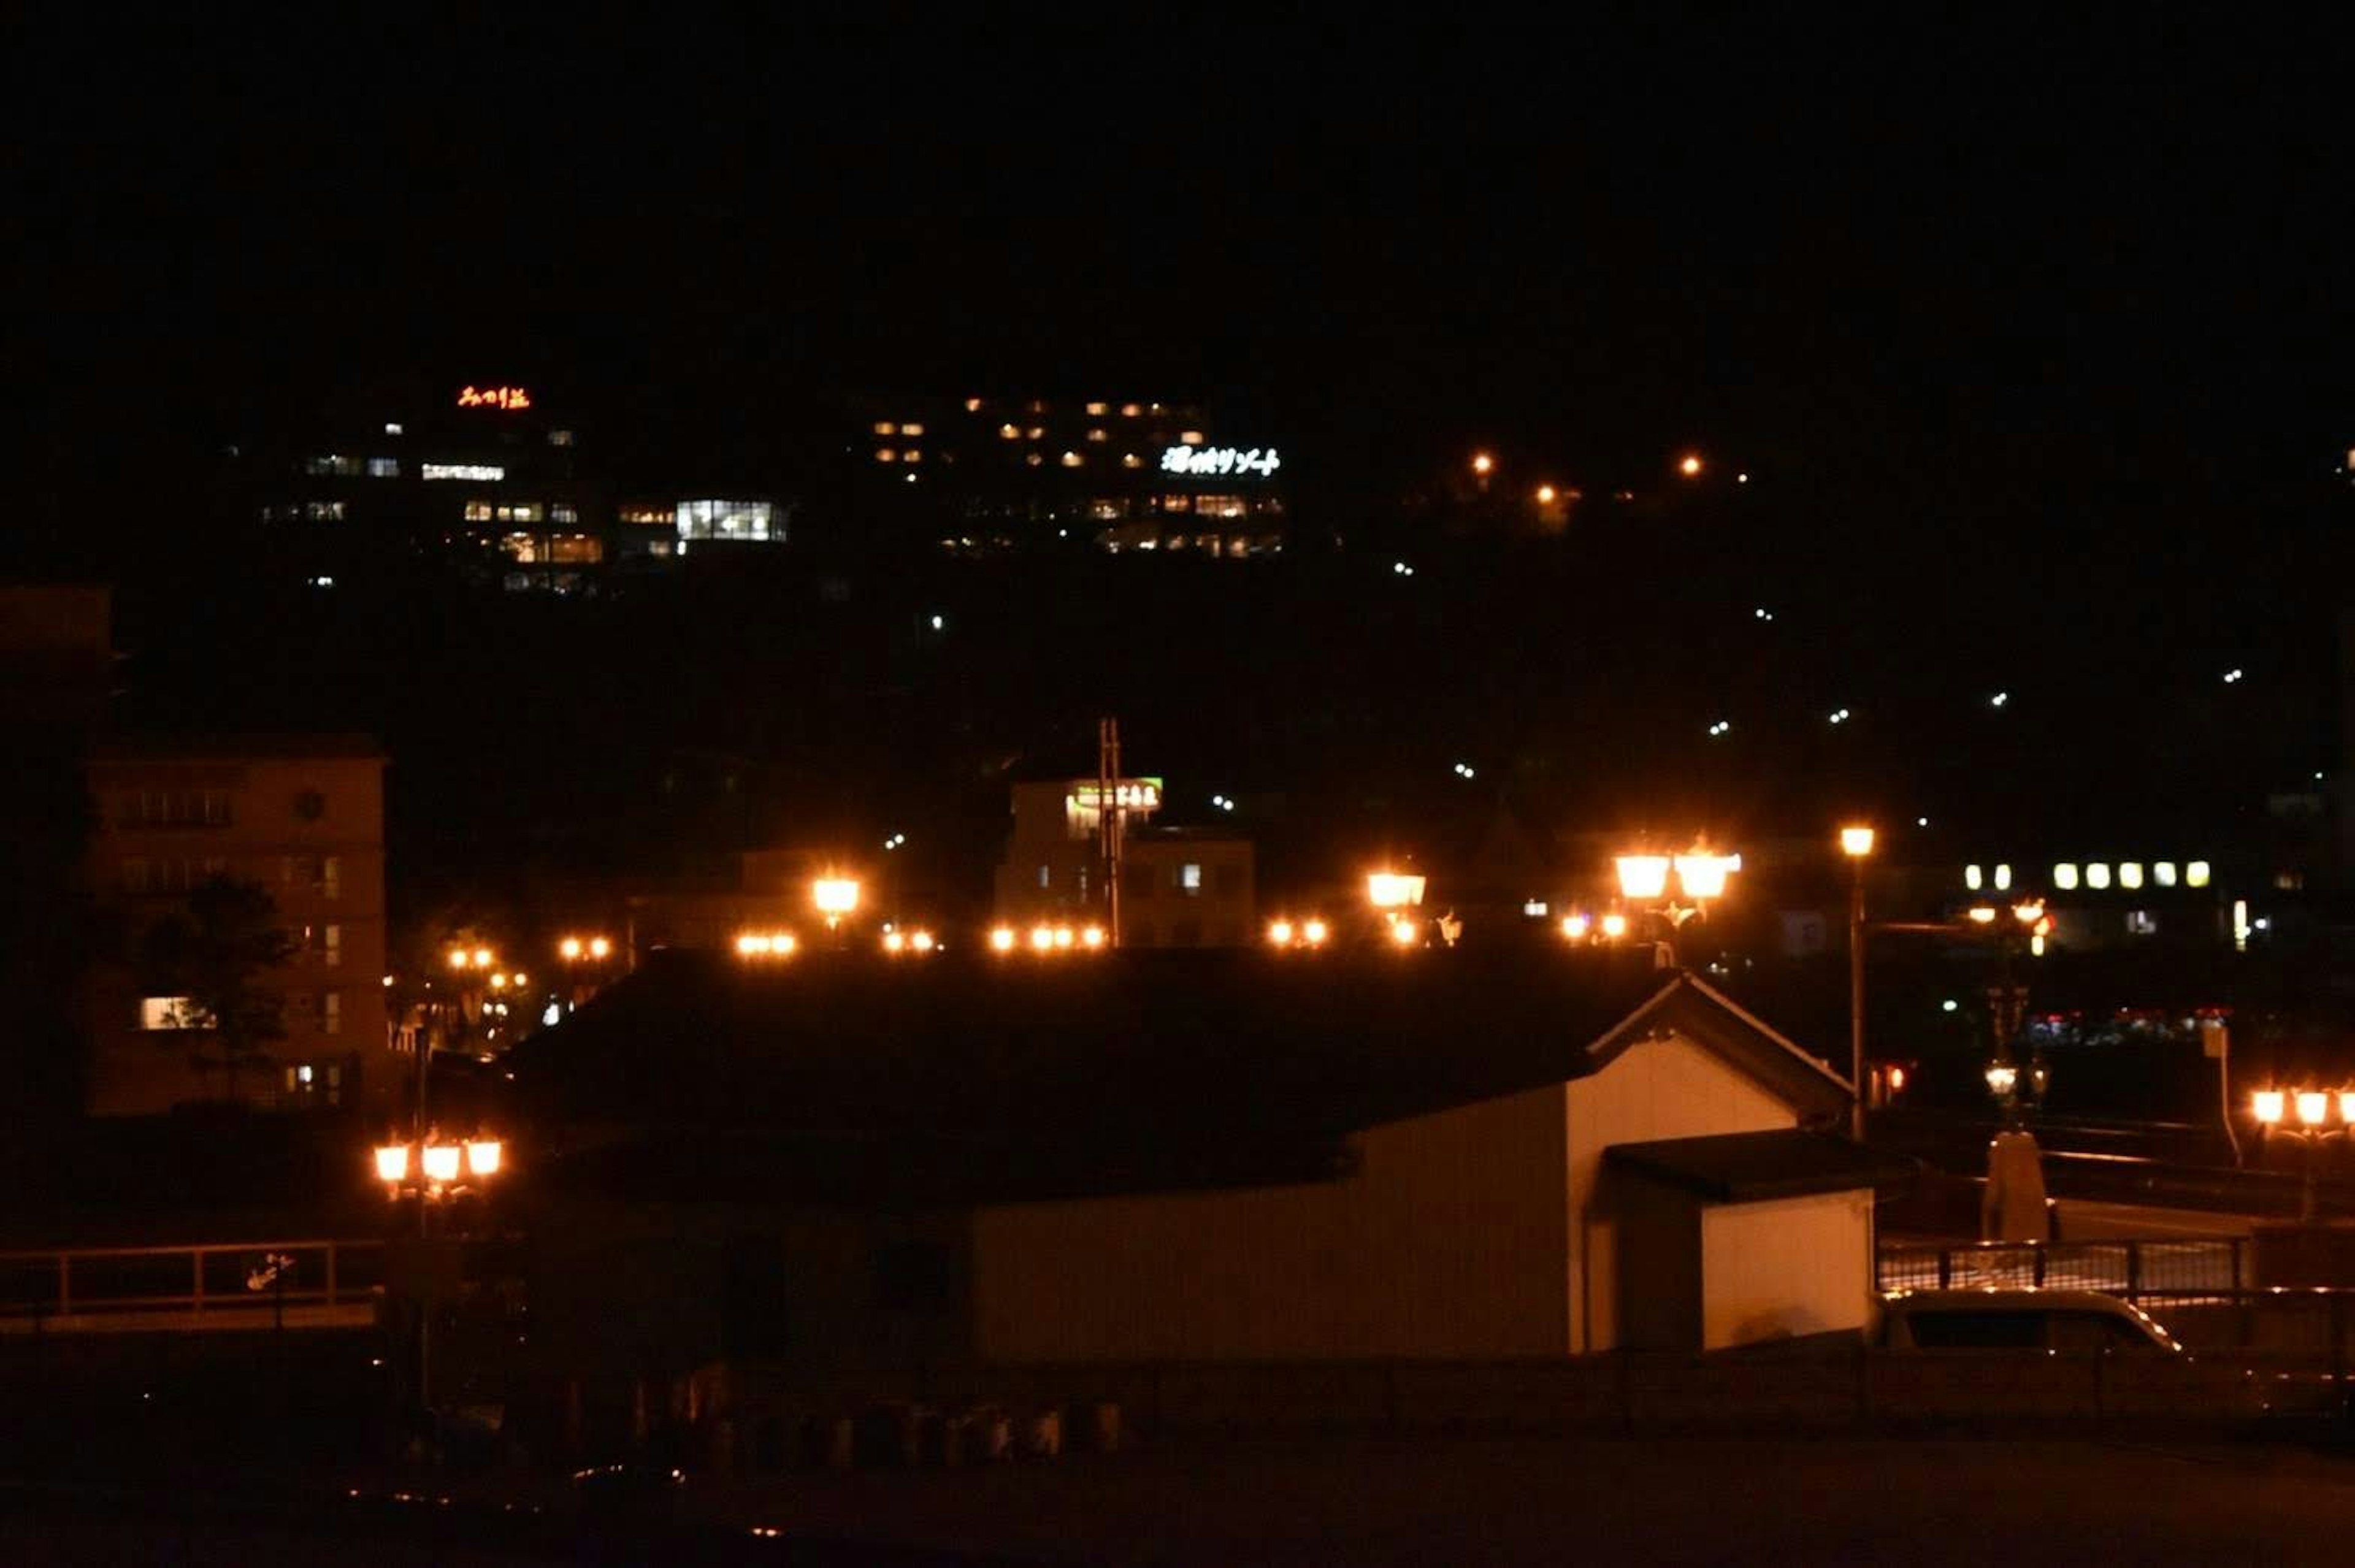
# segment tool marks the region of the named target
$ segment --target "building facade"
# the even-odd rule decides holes
[[[1113,802],[1123,817],[1120,944],[1132,948],[1240,947],[1253,944],[1256,927],[1253,845],[1246,837],[1209,829],[1154,827],[1150,820],[1162,805],[1163,783],[1157,776],[1119,779]],[[1042,921],[1110,923],[1110,905],[1104,890],[1099,780],[1086,777],[1018,783],[1012,789],[1014,829],[996,873],[995,908],[996,920],[1020,927]]]
[[[95,816],[87,877],[93,901],[117,940],[89,979],[90,1108],[94,1115],[146,1115],[232,1095],[228,1073],[206,1064],[207,1021],[190,997],[159,991],[142,955],[157,923],[186,912],[189,891],[216,876],[255,885],[268,894],[294,955],[259,982],[274,1005],[282,1037],[268,1043],[269,1064],[237,1073],[234,1098],[281,1109],[365,1107],[395,1093],[402,1077],[388,1035],[383,984],[386,945],[381,751],[363,737],[289,736],[108,741],[94,748],[86,772]]]
[[[853,404],[848,441],[861,507],[930,529],[941,547],[962,555],[1078,544],[1116,553],[1161,553],[1232,560],[1282,551],[1285,512],[1284,457],[1262,432],[1228,439],[1200,404],[1101,398],[976,397],[960,399],[861,399]]]
[[[401,558],[423,555],[455,562],[478,580],[510,592],[574,595],[594,592],[607,564],[621,556],[671,560],[702,540],[750,545],[784,542],[787,507],[773,497],[738,489],[723,499],[698,486],[617,499],[613,480],[585,453],[577,425],[527,386],[467,384],[437,391],[378,388],[336,396],[300,437],[262,443],[246,456],[250,506],[269,536],[320,589]]]

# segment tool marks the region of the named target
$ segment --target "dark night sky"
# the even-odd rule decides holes
[[[12,23],[10,368],[39,394],[21,430],[36,446],[8,482],[55,517],[97,494],[158,528],[208,451],[354,377],[389,370],[564,387],[603,448],[644,467],[756,466],[806,400],[841,386],[1199,392],[1284,443],[1304,507],[1337,522],[1379,512],[1479,442],[1600,493],[1657,483],[1670,453],[1695,445],[1761,478],[1755,537],[1663,540],[1644,570],[1769,573],[1854,624],[1799,644],[1792,659],[1970,689],[2044,659],[2052,694],[2083,717],[2233,661],[2295,670],[2281,758],[2326,760],[2344,496],[2332,466],[2355,436],[2355,363],[2347,357],[2351,217],[2338,39],[2318,29],[2187,27],[2157,14],[2105,24],[1713,22],[1655,10],[1549,33],[1467,26],[1415,35],[1188,16],[1142,28],[964,27],[911,8],[860,8],[858,23],[525,18],[304,22],[286,32],[246,17],[34,11]],[[1923,717],[1899,747],[1935,748],[1945,721]]]

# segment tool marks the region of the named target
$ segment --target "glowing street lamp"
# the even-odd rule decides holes
[[[1011,927],[1000,925],[992,929],[989,934],[989,944],[994,951],[1000,953],[1011,952],[1017,944],[1017,934]]]
[[[1839,846],[1851,866],[1849,944],[1849,951],[1851,1063],[1851,1136],[1859,1142],[1863,1141],[1865,1111],[1865,1061],[1864,947],[1865,933],[1864,865],[1875,847],[1875,828],[1867,825],[1849,825],[1839,829]]]
[[[1304,923],[1301,932],[1302,940],[1310,946],[1321,945],[1328,937],[1328,929],[1326,922],[1321,919],[1312,918]]]
[[[1625,914],[1614,912],[1604,914],[1599,924],[1604,939],[1614,941],[1625,938],[1629,929],[1629,922]]]
[[[1551,506],[1557,498],[1558,492],[1555,486],[1550,484],[1542,484],[1535,490],[1535,499],[1540,506]]]
[[[858,880],[839,877],[821,877],[813,882],[813,900],[818,911],[831,919],[837,919],[855,911],[858,903],[860,885]]]
[[[1686,478],[1694,478],[1700,475],[1705,466],[1700,454],[1689,453],[1682,457],[1678,464],[1678,470]]]
[[[1670,857],[1646,854],[1617,856],[1614,862],[1622,894],[1631,900],[1651,900],[1664,896],[1671,866]]]
[[[1493,457],[1486,452],[1475,453],[1471,460],[1471,467],[1476,475],[1485,479],[1493,472],[1495,464]]]
[[[559,955],[568,962],[576,962],[581,959],[584,952],[584,944],[578,937],[567,936],[559,944]]]
[[[1369,873],[1367,880],[1369,901],[1378,910],[1393,911],[1422,903],[1424,892],[1426,880],[1423,876],[1383,870]]]
[[[1295,930],[1291,921],[1280,919],[1270,923],[1267,931],[1268,939],[1273,945],[1280,948],[1291,946],[1295,939]]]
[[[2295,1138],[2304,1145],[2299,1222],[2311,1224],[2317,1217],[2316,1174],[2317,1146],[2328,1139],[2355,1140],[2355,1090],[2322,1091],[2302,1087],[2290,1093],[2275,1087],[2257,1091],[2252,1095],[2252,1111],[2264,1136],[2281,1136]],[[2340,1125],[2326,1126],[2335,1101]],[[2297,1125],[2286,1125],[2293,1110]]]

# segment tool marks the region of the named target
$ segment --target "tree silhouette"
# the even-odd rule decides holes
[[[191,1058],[200,1072],[219,1065],[225,1072],[228,1097],[235,1099],[240,1069],[268,1064],[267,1044],[283,1037],[281,995],[261,985],[261,976],[290,961],[298,949],[278,921],[275,902],[260,884],[214,875],[190,890],[186,912],[161,919],[146,934],[143,958],[153,988],[187,998],[193,1017],[188,1021],[209,1040],[209,1052],[200,1048]]]

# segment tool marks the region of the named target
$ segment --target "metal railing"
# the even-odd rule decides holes
[[[0,1324],[20,1331],[98,1327],[134,1317],[163,1317],[174,1315],[250,1321],[309,1308],[357,1307],[371,1302],[384,1281],[383,1241],[266,1240],[176,1246],[71,1248],[0,1253]],[[287,1260],[272,1270],[271,1258]]]
[[[1876,1284],[1881,1290],[2032,1287],[2096,1290],[2137,1300],[2154,1294],[2249,1290],[2253,1285],[2248,1237],[2220,1237],[2182,1240],[1981,1243],[1955,1245],[1883,1245],[1876,1259]]]

